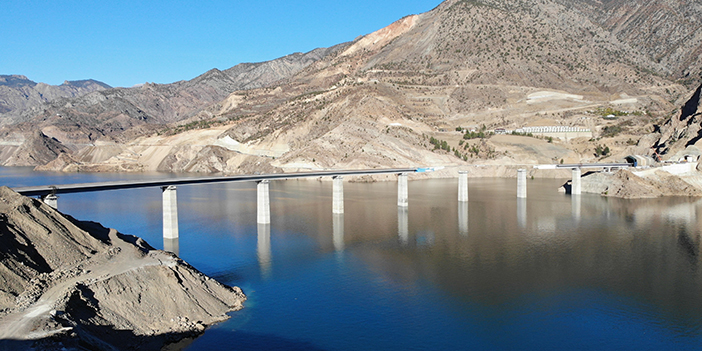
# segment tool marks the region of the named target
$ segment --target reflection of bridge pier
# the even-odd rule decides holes
[[[409,232],[408,207],[398,207],[398,235],[401,245],[406,246],[409,242]]]
[[[257,226],[257,255],[259,264],[261,271],[262,276],[266,277],[270,274],[271,268],[271,253],[270,230],[270,224],[264,223],[259,223]]]
[[[517,201],[517,218],[518,226],[523,229],[526,228],[527,220],[527,202],[525,198],[519,198]]]
[[[469,215],[468,210],[469,212],[468,202],[458,202],[458,230],[460,235],[468,236],[469,231]]]
[[[579,222],[581,218],[581,195],[572,195],[571,198],[571,207],[572,215],[573,219],[577,222]]]
[[[344,213],[341,214],[333,214],[333,244],[336,251],[344,251]]]

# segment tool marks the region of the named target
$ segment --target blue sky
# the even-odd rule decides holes
[[[442,0],[360,0],[342,1],[298,0],[228,1],[221,0],[181,1],[125,1],[65,0],[58,1],[0,0],[0,74],[22,74],[37,82],[60,84],[65,80],[96,79],[113,86],[129,86],[146,82],[164,83],[193,78],[212,68],[226,69],[239,63],[266,61],[295,52],[303,52],[348,41],[386,26],[403,16],[425,12],[437,6]]]

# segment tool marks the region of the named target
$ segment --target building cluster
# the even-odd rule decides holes
[[[516,129],[515,132],[520,133],[530,133],[534,134],[541,133],[549,133],[572,132],[590,132],[590,130],[585,128],[566,126],[541,126],[537,127],[524,127]]]

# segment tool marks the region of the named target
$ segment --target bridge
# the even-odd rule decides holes
[[[344,212],[343,203],[343,176],[355,175],[398,174],[398,207],[408,207],[408,197],[407,174],[417,172],[432,171],[427,168],[398,168],[389,169],[342,170],[290,173],[228,176],[176,178],[156,180],[120,181],[38,186],[17,187],[12,190],[26,196],[39,196],[45,203],[54,208],[58,208],[58,194],[64,194],[140,188],[153,187],[160,187],[162,191],[163,223],[163,239],[175,239],[179,237],[178,226],[176,185],[182,185],[230,182],[253,181],[257,182],[257,223],[262,224],[270,224],[270,211],[269,180],[275,180],[316,177],[333,177],[333,213],[340,214]]]
[[[163,231],[164,240],[177,240],[179,236],[176,186],[181,185],[249,181],[257,182],[257,224],[270,224],[270,210],[269,181],[300,178],[321,177],[333,177],[332,200],[332,214],[344,214],[343,176],[357,175],[398,174],[398,211],[405,213],[408,206],[408,186],[407,179],[408,173],[418,173],[436,170],[432,168],[397,168],[391,169],[342,170],[308,172],[268,174],[178,178],[155,180],[121,181],[18,187],[12,189],[25,196],[38,196],[47,204],[56,209],[58,208],[58,194],[64,194],[153,187],[160,187],[162,191]],[[629,166],[626,164],[593,164],[581,165],[555,165],[537,166],[533,168],[542,169],[572,168],[572,181],[571,194],[577,195],[581,194],[581,168],[605,168]],[[458,194],[458,204],[466,204],[468,200],[468,171],[459,171]],[[526,169],[517,169],[517,199],[525,199],[527,194]],[[407,226],[406,219],[403,223],[399,223],[401,228]]]

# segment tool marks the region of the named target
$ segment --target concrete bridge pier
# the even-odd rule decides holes
[[[169,239],[171,238],[167,238],[163,237],[163,243],[164,251],[167,251],[173,253],[177,256],[179,256],[179,238]]]
[[[269,181],[263,180],[258,182],[257,187],[257,223],[262,224],[270,224],[270,209],[269,186]]]
[[[58,210],[58,203],[57,205],[58,196],[54,194],[47,194],[49,195],[42,196],[41,199],[44,203],[57,210]]]
[[[176,190],[176,186],[161,186],[162,192],[163,227],[163,239],[176,239],[179,237],[178,222],[177,199]]]
[[[407,173],[400,173],[398,176],[398,207],[408,207],[408,190]]]
[[[332,214],[344,214],[344,209],[343,176],[333,176],[333,205]]]
[[[580,195],[581,193],[581,169],[579,168],[573,168],[572,171],[571,193],[573,195]]]
[[[520,198],[526,198],[527,196],[527,170],[525,169],[518,169],[517,180],[517,197]]]
[[[462,202],[468,202],[468,172],[466,171],[459,171],[458,195],[458,199],[459,203]]]

